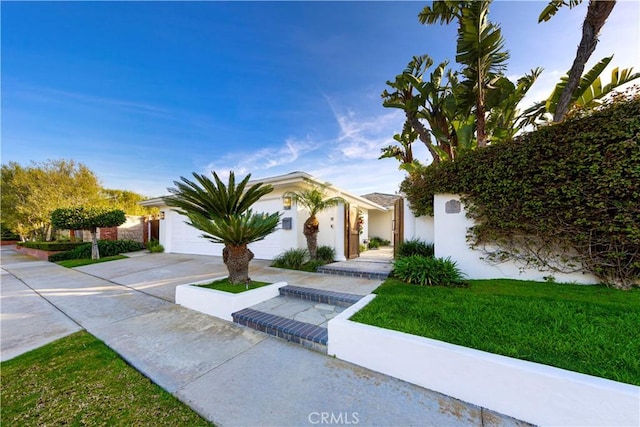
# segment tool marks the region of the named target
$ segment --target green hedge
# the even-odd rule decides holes
[[[27,242],[21,242],[16,245],[23,247],[47,251],[70,251],[84,244],[81,242],[45,242],[29,241]]]
[[[98,243],[99,252],[101,257],[115,256],[121,253],[138,251],[144,249],[144,246],[138,242],[130,240],[119,240],[115,241],[99,240]],[[88,243],[84,243],[72,250],[52,255],[48,258],[50,262],[55,262],[73,259],[91,259],[91,244],[89,241]]]
[[[497,245],[498,250],[486,253],[489,258],[498,261],[510,259],[555,271],[581,271],[595,274],[603,283],[626,289],[640,283],[640,92],[620,97],[589,116],[573,119],[526,134],[515,142],[494,145],[459,157],[456,161],[431,165],[409,176],[401,186],[416,215],[433,214],[433,195],[437,193],[455,193],[463,195],[468,215],[479,224],[471,230],[470,243],[482,248],[486,244]]]

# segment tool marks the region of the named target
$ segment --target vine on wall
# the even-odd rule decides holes
[[[515,141],[491,146],[459,157],[456,161],[427,166],[411,174],[401,185],[416,215],[433,215],[433,194],[447,192],[462,194],[469,216],[478,223],[470,232],[470,245],[481,249],[489,246],[497,248],[486,252],[493,261],[515,260],[551,271],[581,271],[594,274],[605,284],[624,289],[640,285],[640,92],[636,89],[630,93],[619,95],[588,116],[577,116],[560,124],[546,127],[524,135]]]

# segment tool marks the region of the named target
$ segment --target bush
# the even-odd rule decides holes
[[[400,243],[397,253],[397,258],[407,257],[415,255],[426,257],[434,257],[434,244],[423,241],[419,239],[410,239],[412,240],[407,240]]]
[[[335,258],[335,250],[333,247],[329,246],[321,246],[317,248],[317,260],[320,261],[325,264],[333,262]]]
[[[370,240],[368,244],[368,248],[374,250],[374,249],[378,249],[380,245],[380,242],[376,240]]]
[[[376,236],[369,238],[370,242],[369,245],[371,248],[371,243],[377,244],[376,248],[377,247],[382,246],[388,246],[392,243],[389,240],[383,239],[379,237],[374,237]]]
[[[275,258],[272,264],[273,267],[293,269],[300,269],[309,257],[308,251],[306,249],[298,248],[293,248],[295,249],[290,249],[279,255]]]
[[[75,249],[83,244],[83,242],[71,242],[67,241],[63,242],[56,241],[52,242],[45,242],[30,241],[26,242],[19,242],[17,245],[22,247],[41,250],[48,251],[69,251]]]
[[[394,263],[393,276],[409,284],[415,284],[423,286],[456,285],[461,284],[463,277],[455,262],[447,258],[440,258],[426,257],[419,255],[413,255],[398,259]]]
[[[147,242],[146,246],[147,250],[151,253],[160,253],[164,252],[164,247],[160,244],[158,240],[154,239],[153,239],[148,242]]]
[[[119,240],[115,241],[99,240],[98,243],[99,250],[101,257],[115,256],[121,253],[138,251],[143,249],[143,245],[138,242],[130,240]],[[72,259],[91,259],[91,242],[82,243],[74,249],[69,251],[49,256],[49,262],[55,262]]]
[[[472,246],[484,251],[487,259],[494,262],[515,261],[524,266],[552,272],[582,272],[594,274],[605,284],[622,289],[640,285],[640,231],[638,224],[640,207],[640,91],[629,95],[621,95],[605,103],[602,108],[587,117],[570,119],[562,123],[543,127],[512,142],[497,144],[461,155],[455,161],[429,165],[411,174],[401,185],[416,215],[433,215],[433,195],[439,193],[461,194],[468,216],[477,222],[468,235]]]

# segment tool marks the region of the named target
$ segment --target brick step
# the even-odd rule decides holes
[[[359,270],[354,268],[332,267],[329,265],[318,267],[317,272],[319,273],[331,275],[337,275],[349,277],[354,277],[370,279],[375,280],[386,280],[390,273],[388,272],[378,272]]]
[[[359,301],[364,296],[354,294],[325,290],[303,287],[287,285],[279,289],[280,295],[315,302],[333,305],[343,307],[348,307]]]
[[[232,314],[234,322],[248,327],[288,341],[297,343],[305,347],[321,352],[327,353],[328,330],[326,328],[303,322],[294,320],[248,308],[242,310]]]

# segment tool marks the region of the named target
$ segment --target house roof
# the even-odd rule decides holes
[[[272,185],[276,190],[285,187],[299,186],[304,186],[304,182],[313,185],[327,185],[327,189],[331,190],[336,196],[340,196],[350,202],[356,202],[364,208],[369,209],[385,211],[387,210],[386,206],[379,204],[372,200],[344,191],[305,172],[296,171],[286,174],[253,180],[249,181],[248,185],[259,183]],[[142,206],[166,206],[162,196],[140,202],[138,203]]]
[[[373,192],[375,193],[371,193],[361,196],[361,197],[371,201],[381,206],[390,207],[394,206],[395,201],[401,198],[401,196],[397,195],[381,193]]]

